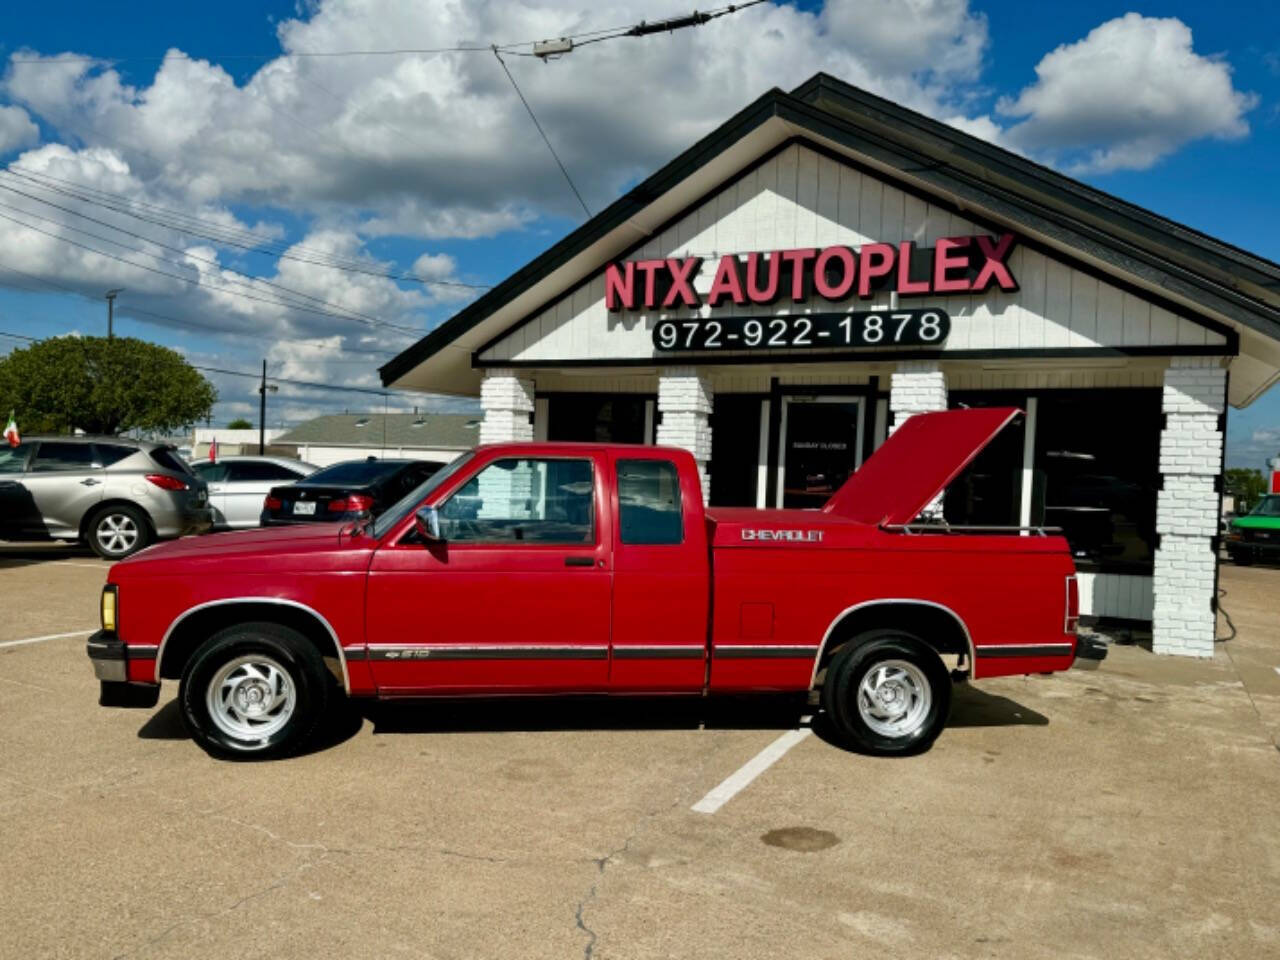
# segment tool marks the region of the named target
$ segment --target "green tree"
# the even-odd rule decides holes
[[[132,429],[166,432],[183,428],[208,417],[217,398],[215,388],[176,351],[133,338],[65,337],[46,339],[0,358],[0,406],[13,409],[24,432],[69,432],[78,428],[89,433],[113,434]]]
[[[242,418],[236,418],[227,424],[227,429],[252,429],[253,425],[249,420]]]
[[[1251,509],[1266,491],[1266,479],[1260,470],[1249,468],[1230,468],[1225,471],[1224,490],[1227,494],[1234,496],[1236,501],[1236,512],[1242,514]]]

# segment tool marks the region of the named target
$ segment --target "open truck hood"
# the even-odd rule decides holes
[[[913,415],[887,439],[826,503],[823,512],[866,524],[908,524],[973,460],[998,432],[1021,412],[1016,407],[964,409]]]

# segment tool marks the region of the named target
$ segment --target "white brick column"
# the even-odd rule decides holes
[[[494,369],[486,371],[481,386],[481,406],[484,414],[480,429],[480,444],[503,442],[527,442],[533,439],[533,425],[530,421],[530,415],[534,410],[534,381],[530,378],[518,376],[515,371],[508,369]]]
[[[1216,626],[1214,595],[1216,559],[1212,542],[1218,531],[1219,496],[1214,484],[1221,467],[1223,437],[1218,421],[1224,410],[1225,371],[1214,358],[1173,358],[1164,376],[1163,409],[1167,422],[1161,435],[1160,470],[1164,478],[1157,502],[1157,531],[1161,539],[1154,560],[1153,650],[1158,653],[1212,657]]]
[[[705,502],[709,494],[708,464],[711,454],[711,428],[709,423],[714,393],[709,377],[692,367],[672,367],[664,370],[659,377],[657,406],[661,417],[656,436],[658,445],[679,447],[690,451],[696,461]]]
[[[889,405],[891,416],[889,431],[890,435],[912,415],[918,413],[942,411],[947,409],[947,389],[945,375],[936,361],[902,361],[891,375]],[[922,510],[920,516],[926,519],[941,519],[943,512],[943,495],[939,495]]]
[[[945,375],[936,361],[901,361],[891,376],[889,405],[892,416],[890,434],[914,413],[939,411],[947,409],[947,391]]]

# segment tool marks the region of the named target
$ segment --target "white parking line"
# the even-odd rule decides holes
[[[52,640],[84,636],[96,632],[90,629],[71,632],[41,636],[10,641],[0,642],[0,648],[37,643]]]
[[[1280,674],[1280,666],[1278,666],[1273,668],[1278,674]]]
[[[692,806],[693,811],[712,815],[796,745],[813,733],[809,727],[788,731],[779,737]]]

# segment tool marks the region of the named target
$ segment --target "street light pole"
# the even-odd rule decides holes
[[[279,388],[275,385],[268,385],[266,381],[267,369],[267,360],[263,358],[262,377],[259,389],[260,399],[259,438],[259,455],[263,455],[265,451],[265,428],[266,396],[268,392],[277,392]]]
[[[114,300],[119,293],[124,292],[122,288],[108,290],[105,295],[108,305],[108,340],[113,339],[113,312]]]
[[[267,362],[264,357],[262,367],[262,378],[259,390],[260,396],[259,448],[259,456],[265,454],[265,420],[266,398],[267,387],[266,382]]]

